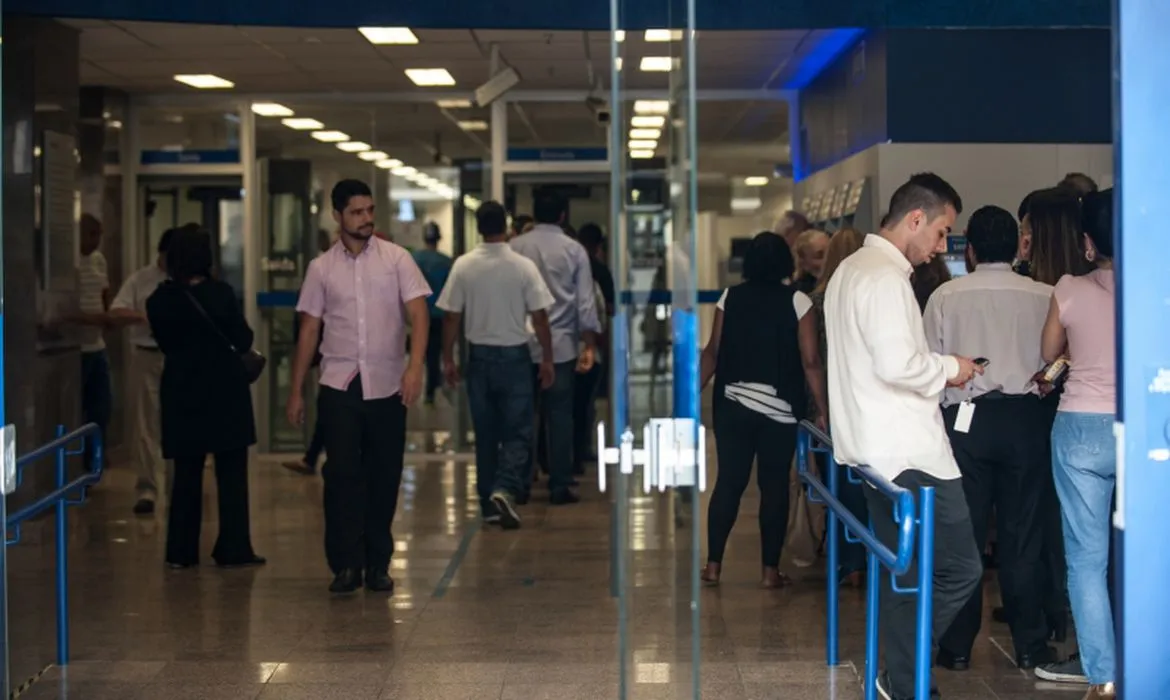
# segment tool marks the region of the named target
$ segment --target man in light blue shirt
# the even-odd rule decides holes
[[[540,418],[547,435],[550,502],[555,505],[576,503],[580,499],[571,491],[574,436],[573,413],[573,396],[576,372],[587,372],[592,366],[600,326],[588,253],[582,245],[564,233],[562,228],[567,208],[565,200],[556,192],[545,190],[536,194],[534,205],[535,228],[511,241],[513,249],[534,262],[555,300],[549,312],[555,378],[552,386],[542,391],[540,399]],[[531,486],[533,462],[530,458],[525,488]],[[533,362],[539,362],[541,355],[538,348],[533,348]]]
[[[433,222],[429,222],[425,225],[423,235],[425,248],[414,253],[413,257],[432,291],[432,295],[427,300],[431,320],[428,340],[426,362],[426,381],[425,402],[433,405],[436,391],[442,384],[442,374],[440,361],[443,319],[444,313],[436,304],[446,282],[452,266],[452,259],[438,250],[438,243],[441,238],[439,226]]]

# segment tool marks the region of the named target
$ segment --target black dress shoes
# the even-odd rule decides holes
[[[349,594],[357,591],[360,587],[362,583],[362,577],[359,569],[350,569],[346,568],[338,572],[329,587],[330,592],[336,594]]]
[[[1045,645],[1024,653],[1018,654],[1016,660],[1018,668],[1022,670],[1031,670],[1044,665],[1055,663],[1058,659],[1056,650],[1052,647]]]
[[[378,592],[393,593],[394,589],[394,580],[383,570],[370,569],[366,571],[365,580],[365,586],[369,591]]]
[[[959,655],[940,648],[936,660],[937,665],[952,671],[968,671],[970,664],[970,655]]]

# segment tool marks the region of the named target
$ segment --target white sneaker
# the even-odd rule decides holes
[[[505,529],[510,530],[519,528],[521,524],[521,519],[513,503],[510,495],[502,491],[496,491],[491,495],[490,499],[492,503],[496,508],[499,515],[499,524]]]

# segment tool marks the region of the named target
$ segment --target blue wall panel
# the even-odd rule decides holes
[[[603,0],[553,4],[542,0],[353,0],[339,5],[315,0],[204,0],[192,3],[177,3],[160,0],[4,0],[4,13],[40,16],[279,26],[336,27],[371,26],[406,26],[422,28],[610,29],[609,4]],[[990,27],[1109,26],[1109,0],[771,0],[700,0],[696,9],[696,26],[701,29],[734,29],[753,30],[786,28],[986,26]],[[622,23],[625,29],[681,26],[686,14],[682,0],[623,0]]]

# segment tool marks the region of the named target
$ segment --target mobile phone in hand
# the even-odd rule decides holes
[[[973,363],[981,367],[982,368],[986,368],[990,363],[989,359],[982,357],[973,359]]]

